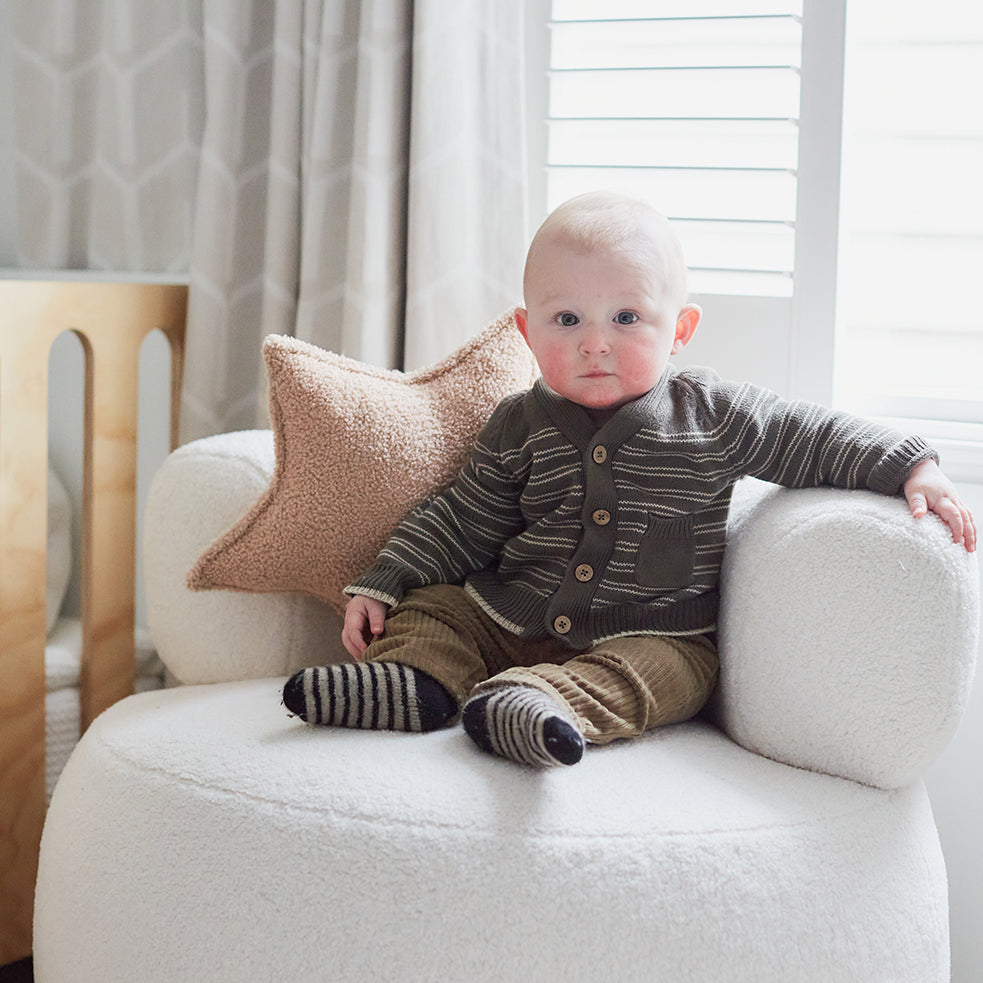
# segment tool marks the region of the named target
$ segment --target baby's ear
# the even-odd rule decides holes
[[[688,345],[696,331],[702,317],[702,311],[700,307],[694,304],[687,304],[681,310],[678,316],[676,324],[675,339],[671,350],[674,355],[679,352]]]
[[[526,309],[517,306],[514,311],[514,318],[519,331],[528,344],[528,333],[527,328],[528,314]]]

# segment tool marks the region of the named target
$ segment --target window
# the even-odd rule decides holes
[[[842,401],[868,414],[919,418],[922,430],[977,440],[983,438],[983,310],[978,298],[983,265],[983,6],[966,0],[935,0],[927,17],[925,5],[907,0],[851,0],[847,10],[846,91],[845,97],[837,389]]]
[[[983,8],[969,0],[937,0],[926,17],[924,3],[906,0],[532,0],[543,31],[530,37],[541,49],[540,129],[532,129],[533,183],[534,223],[563,199],[582,190],[608,186],[641,195],[669,214],[680,233],[691,269],[691,289],[708,314],[696,338],[712,333],[701,359],[794,396],[830,402],[873,415],[939,421],[919,428],[933,439],[983,440],[983,314],[973,296],[983,265]],[[983,443],[971,450],[983,479]]]

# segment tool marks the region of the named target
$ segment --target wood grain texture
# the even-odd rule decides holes
[[[82,573],[83,654],[80,698],[83,729],[105,708],[133,691],[138,375],[140,348],[147,334],[158,328],[169,338],[172,354],[171,440],[176,442],[187,294],[186,285],[56,280],[0,282],[0,965],[30,955],[34,881],[44,814],[45,586],[47,527],[48,358],[52,343],[65,330],[75,331],[83,345],[86,372]]]

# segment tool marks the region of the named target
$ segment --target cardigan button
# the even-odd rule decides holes
[[[596,445],[593,449],[592,454],[592,458],[596,464],[603,464],[607,459],[608,453],[606,447],[603,445]]]
[[[592,519],[594,523],[600,526],[607,525],[611,520],[611,515],[609,511],[604,509],[597,509],[592,514]]]
[[[570,632],[572,628],[572,620],[567,616],[562,615],[555,618],[553,623],[553,627],[556,632],[561,635],[564,635]]]
[[[589,582],[594,576],[594,568],[588,564],[582,564],[577,566],[575,573],[576,579],[581,582]]]

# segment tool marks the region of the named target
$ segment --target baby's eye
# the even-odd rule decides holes
[[[565,312],[558,315],[557,319],[559,324],[565,327],[571,327],[575,326],[579,323],[579,319],[574,313]]]
[[[638,315],[630,311],[621,311],[616,315],[615,320],[617,324],[628,325],[633,324],[638,321]]]

